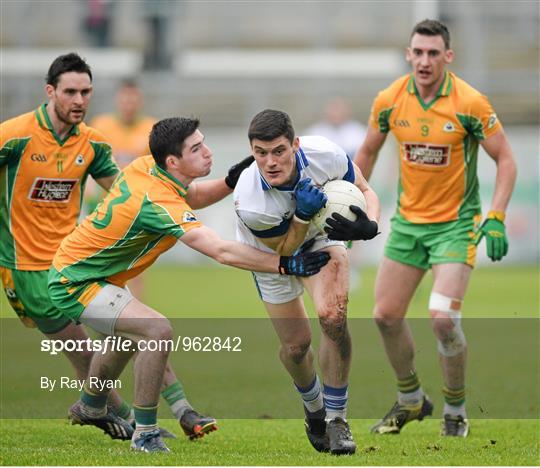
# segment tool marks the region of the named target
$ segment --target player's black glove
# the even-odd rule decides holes
[[[225,182],[228,187],[234,190],[235,187],[243,170],[249,167],[254,160],[254,156],[250,155],[238,163],[229,168],[228,174],[225,178]]]
[[[326,252],[309,252],[290,256],[281,256],[279,264],[279,273],[283,275],[289,275],[305,277],[314,275],[319,272],[321,268],[327,264],[330,259],[330,255]]]
[[[378,234],[378,225],[375,221],[369,220],[365,212],[359,207],[355,205],[350,205],[350,210],[357,215],[357,219],[354,221],[350,221],[338,213],[332,213],[332,217],[325,220],[327,225],[324,229],[327,234],[329,239],[334,240],[348,241],[351,240],[370,240]]]

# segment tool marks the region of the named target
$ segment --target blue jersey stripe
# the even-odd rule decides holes
[[[343,180],[353,183],[355,182],[355,176],[354,167],[352,162],[349,156],[347,154],[347,159],[348,169],[346,173],[343,177]]]
[[[269,229],[265,230],[255,230],[248,227],[251,232],[257,237],[262,238],[269,238],[276,237],[280,236],[284,234],[288,231],[290,223],[291,223],[291,219],[284,219],[279,225]]]

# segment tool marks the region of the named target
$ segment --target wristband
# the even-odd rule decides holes
[[[490,210],[487,215],[487,219],[495,219],[499,221],[504,223],[505,219],[505,212],[501,211],[500,211]]]

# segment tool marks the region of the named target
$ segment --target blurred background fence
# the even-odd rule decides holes
[[[457,60],[449,68],[489,97],[507,131],[518,161],[518,182],[508,215],[510,246],[509,262],[539,263],[539,75],[539,1],[500,2],[496,1],[321,1],[305,2],[283,1],[247,1],[91,0],[54,1],[0,0],[0,114],[1,121],[34,108],[44,99],[43,80],[50,62],[59,54],[77,50],[94,69],[94,94],[89,117],[112,110],[113,96],[121,78],[135,76],[145,95],[145,113],[160,118],[176,115],[200,116],[207,141],[214,152],[213,176],[222,176],[230,164],[250,153],[245,128],[253,115],[267,106],[288,111],[299,134],[321,118],[326,100],[340,95],[351,106],[354,119],[366,123],[374,95],[408,70],[403,53],[414,23],[429,16],[448,23]],[[359,250],[363,263],[378,263],[396,198],[397,150],[390,138],[381,154],[372,181],[383,203],[382,236],[370,243],[372,248]],[[234,216],[231,198],[200,212],[201,219],[226,237],[234,238]],[[495,165],[483,152],[478,165],[485,211],[489,207],[494,182]],[[163,261],[201,262],[201,257],[179,245]],[[479,262],[487,262],[482,247]]]

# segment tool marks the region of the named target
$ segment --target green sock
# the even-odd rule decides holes
[[[95,394],[90,391],[85,385],[81,393],[81,402],[83,403],[82,408],[83,413],[90,417],[101,417],[107,413],[106,402],[107,404],[108,394]]]
[[[102,409],[106,407],[106,403],[108,398],[108,394],[100,394],[98,395],[93,393],[85,386],[82,391],[81,396],[81,400],[85,405],[94,409]]]
[[[142,426],[153,426],[157,424],[157,419],[158,405],[146,407],[138,406],[134,404],[133,407],[137,426],[141,425]]]
[[[121,404],[117,410],[116,409],[117,415],[126,420],[130,419],[131,413],[131,406],[123,400],[122,400]]]
[[[399,404],[409,406],[415,406],[421,403],[423,399],[424,395],[423,391],[420,384],[417,374],[413,372],[410,376],[404,379],[398,379],[397,385],[398,389],[398,400]]]
[[[445,386],[442,390],[444,397],[445,403],[452,406],[460,406],[464,404],[465,400],[465,386],[458,389],[450,389]]]
[[[180,419],[185,411],[192,408],[187,399],[186,398],[183,388],[180,382],[177,380],[171,384],[162,391],[161,395],[166,401],[177,418]]]
[[[397,383],[398,391],[404,393],[411,393],[417,391],[420,387],[420,383],[417,374],[413,372],[410,376],[404,379],[398,379]]]

